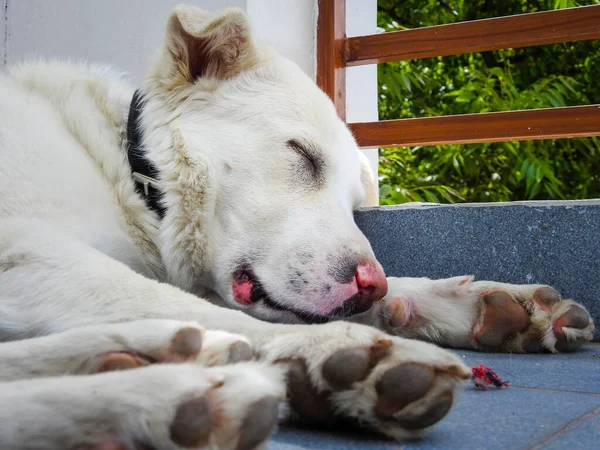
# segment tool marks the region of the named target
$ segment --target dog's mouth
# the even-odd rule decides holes
[[[241,305],[252,305],[261,304],[272,310],[291,313],[301,320],[307,323],[326,323],[339,317],[335,310],[332,315],[326,316],[295,308],[277,301],[271,297],[253,271],[249,266],[243,266],[235,271],[233,276],[232,287],[234,299]]]

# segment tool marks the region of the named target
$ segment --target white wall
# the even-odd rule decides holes
[[[0,0],[2,19],[0,23],[0,69],[4,68],[4,58],[8,64],[36,56],[81,59],[108,64],[130,74],[133,83],[140,81],[151,59],[162,42],[167,17],[173,6],[183,1],[210,10],[231,6],[241,7],[248,12],[258,39],[269,45],[298,64],[314,80],[316,73],[316,60],[315,56],[316,38],[317,0]],[[377,75],[375,65],[347,69],[347,117],[350,122],[377,120]],[[347,0],[347,36],[376,33],[376,0]],[[367,149],[367,154],[375,174],[377,174],[377,149]]]
[[[4,69],[5,63],[5,57],[6,41],[7,37],[6,32],[6,26],[7,16],[5,12],[7,5],[7,0],[0,0],[0,6],[1,10],[0,15],[0,70]]]
[[[140,80],[148,63],[163,40],[166,19],[173,6],[182,2],[179,0],[1,0],[7,2],[7,9],[8,40],[6,47],[7,60],[8,64],[33,56],[56,57],[87,60],[105,63],[130,73],[134,82]],[[208,9],[219,9],[226,6],[237,6],[245,8],[247,0],[187,0],[187,2]]]
[[[259,40],[272,46],[280,53],[296,62],[305,72],[314,79],[316,74],[315,54],[316,44],[316,0],[247,0],[247,11],[252,21],[254,31]]]
[[[82,59],[109,64],[116,68],[130,73],[134,82],[140,80],[150,60],[162,42],[166,19],[172,7],[183,0],[0,0],[2,9],[2,20],[0,24],[1,64],[4,64],[4,54],[9,64],[37,56]],[[214,10],[229,6],[241,7],[249,13],[258,37],[298,63],[310,76],[314,77],[315,0],[184,0],[205,9]],[[5,40],[5,22],[8,32]]]
[[[348,68],[346,74],[346,84],[347,122],[366,122],[378,120],[377,71],[377,65],[368,65]],[[377,0],[347,0],[346,9],[346,32],[348,37],[377,33]],[[362,149],[369,160],[375,179],[378,180],[378,148]]]

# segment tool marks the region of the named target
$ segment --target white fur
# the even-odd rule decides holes
[[[167,215],[160,221],[135,191],[127,161],[125,131],[133,89],[106,68],[58,62],[32,62],[12,69],[0,82],[0,336],[1,379],[0,448],[70,448],[115,440],[130,449],[137,438],[157,448],[176,448],[166,433],[177,406],[190,391],[212,398],[227,417],[210,428],[213,448],[234,448],[251,403],[267,397],[283,398],[283,372],[271,365],[248,363],[213,369],[187,364],[143,368],[121,373],[64,377],[58,375],[94,372],[96,358],[109,352],[132,351],[162,359],[176,330],[189,326],[208,330],[198,360],[206,364],[224,364],[234,343],[251,344],[258,357],[267,362],[304,359],[314,388],[330,391],[336,415],[352,417],[396,439],[413,434],[393,420],[381,420],[373,413],[378,379],[386,369],[413,362],[435,370],[436,380],[430,392],[396,414],[399,419],[425,412],[439,397],[454,392],[468,371],[454,355],[433,345],[392,337],[374,328],[345,322],[316,326],[270,324],[249,316],[280,322],[299,322],[296,313],[272,308],[262,302],[242,307],[232,295],[232,275],[241,264],[250,264],[266,290],[282,305],[323,317],[355,292],[332,273],[344,258],[364,259],[380,270],[368,242],[354,222],[352,212],[358,205],[376,203],[376,190],[353,138],[328,99],[293,63],[254,43],[246,15],[236,8],[210,14],[193,7],[180,6],[169,19],[165,44],[142,86],[146,102],[140,120],[148,157],[158,167]],[[369,347],[381,341],[391,345],[366,378],[341,391],[329,386],[321,371],[325,360],[340,350]],[[312,174],[306,158],[288,145],[290,139],[299,141],[318,157],[318,170]],[[448,320],[436,332],[470,320],[462,309],[448,303]]]
[[[5,407],[0,411],[0,448],[5,449],[67,449],[88,448],[106,441],[107,436],[128,449],[144,447],[166,449],[181,449],[170,440],[169,427],[178,405],[187,400],[203,396],[209,398],[214,409],[220,411],[220,419],[211,425],[209,440],[204,448],[235,449],[243,419],[248,414],[258,414],[250,408],[254,402],[265,396],[285,397],[280,368],[257,363],[246,363],[242,365],[206,369],[192,364],[158,365],[130,371],[100,374],[92,376],[49,378],[0,384],[0,400]]]
[[[442,345],[460,348],[481,349],[474,336],[474,331],[481,316],[483,304],[482,297],[488,292],[500,290],[509,294],[515,302],[522,306],[527,313],[531,322],[531,327],[524,333],[513,337],[497,350],[516,352],[523,352],[523,340],[527,337],[535,336],[541,350],[556,352],[557,339],[553,331],[554,323],[574,305],[585,311],[585,308],[571,300],[561,299],[547,309],[543,309],[533,300],[536,290],[549,287],[544,285],[518,285],[488,281],[474,281],[474,276],[462,276],[435,280],[427,278],[388,278],[389,288],[388,295],[370,311],[356,318],[356,322],[369,323],[393,334],[414,339],[422,339]],[[566,338],[573,348],[577,348],[587,341],[591,341],[594,324],[589,318],[589,324],[581,328],[563,327]]]

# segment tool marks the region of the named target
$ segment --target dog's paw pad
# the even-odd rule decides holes
[[[323,378],[334,388],[338,390],[351,389],[354,383],[365,380],[376,365],[382,359],[389,353],[389,349],[393,345],[391,341],[383,339],[378,339],[372,347],[364,348],[351,348],[339,350],[329,357],[324,363],[322,369]]]
[[[322,370],[324,378],[333,386],[338,389],[349,389],[355,382],[364,380],[369,373],[372,367],[371,359],[372,355],[371,351],[361,348],[347,349],[339,350],[327,359],[324,364]]]
[[[255,402],[250,406],[242,423],[240,430],[240,436],[235,450],[251,450],[255,448],[267,438],[277,423],[279,411],[279,400],[272,396],[267,396]]]
[[[416,364],[406,364],[387,370],[376,384],[376,390],[378,395],[378,399],[375,408],[375,412],[378,417],[385,418],[390,418],[397,412],[409,404],[425,396],[430,389],[435,378],[434,372],[431,368]]]
[[[170,426],[169,432],[171,440],[179,446],[188,448],[199,447],[207,442],[210,430],[212,409],[209,400],[204,397],[199,397],[187,401],[179,405],[176,410],[175,416]]]
[[[560,340],[565,338],[565,334],[563,330],[563,327],[579,329],[584,329],[590,325],[591,319],[588,313],[581,307],[577,305],[572,305],[565,314],[561,316],[554,322],[553,331],[556,337]]]
[[[567,311],[556,319],[553,326],[553,332],[557,339],[555,345],[556,350],[564,353],[577,351],[585,341],[591,340],[592,336],[591,331],[594,327],[592,319],[585,309],[576,304],[572,304]]]
[[[97,372],[99,373],[133,369],[146,366],[150,364],[150,361],[140,356],[126,352],[109,352],[96,358],[96,369],[92,372]]]
[[[478,349],[533,353],[544,352],[570,352],[578,350],[583,343],[592,339],[593,322],[588,312],[580,305],[570,300],[563,299],[558,291],[549,286],[506,285],[501,289],[485,290],[478,300],[481,304],[481,311],[475,325],[472,330],[473,341]]]
[[[253,359],[254,355],[253,350],[251,346],[248,342],[241,341],[237,341],[229,346],[229,353],[227,362],[230,364],[241,362],[249,361]]]
[[[277,361],[285,363],[288,367],[287,372],[288,400],[291,407],[302,421],[309,423],[331,424],[335,422],[336,418],[330,406],[329,396],[327,392],[319,392],[315,389],[308,373],[306,363],[301,359],[291,360]]]
[[[488,348],[497,348],[504,344],[506,340],[514,336],[518,333],[526,329],[530,324],[530,318],[528,313],[521,305],[517,303],[509,293],[499,290],[486,293],[483,297],[483,308],[480,321],[476,326],[474,333],[476,341],[483,347]]]
[[[544,286],[539,288],[534,292],[532,300],[544,311],[548,311],[556,304],[561,301],[561,297],[559,293],[554,289],[549,286]]]
[[[284,370],[280,367],[254,362],[242,362],[237,364],[220,366],[207,370],[225,375],[224,382],[220,386],[215,385],[207,396],[214,407],[214,418],[211,425],[210,448],[216,448],[246,450],[262,448],[261,444],[265,441],[276,426],[279,418],[279,407],[285,396]]]
[[[446,416],[453,404],[453,396],[452,392],[446,392],[446,393],[436,398],[427,408],[420,412],[407,414],[400,418],[395,420],[406,429],[413,430],[420,430],[432,426]]]
[[[414,307],[412,302],[407,299],[399,297],[384,300],[384,315],[390,327],[395,328],[399,328],[407,326],[414,318]]]
[[[251,343],[246,337],[232,333],[216,330],[209,330],[204,335],[204,340],[202,350],[198,356],[197,361],[208,367],[220,366],[248,361],[254,359],[254,352]]]
[[[184,361],[198,356],[202,348],[203,334],[200,329],[191,327],[186,327],[177,331],[171,340],[170,352],[175,358],[175,359]]]

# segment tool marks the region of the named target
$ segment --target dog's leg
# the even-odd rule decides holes
[[[0,383],[0,447],[4,450],[30,449],[35,450],[111,450],[209,448],[245,450],[260,448],[277,423],[280,402],[286,396],[282,369],[253,362],[215,368],[206,368],[192,364],[168,364],[151,366],[129,371],[106,373],[90,376],[71,376]]]
[[[330,424],[351,419],[395,438],[414,436],[444,417],[451,407],[460,383],[469,376],[468,370],[455,355],[430,344],[393,337],[374,328],[342,322],[320,325],[297,326],[265,323],[240,312],[217,307],[171,286],[147,279],[101,253],[75,240],[56,236],[34,242],[16,237],[4,241],[0,259],[11,260],[10,266],[0,274],[0,284],[6,298],[21,298],[21,304],[4,305],[4,311],[12,311],[7,317],[18,317],[17,310],[27,311],[32,325],[28,332],[46,334],[79,326],[153,318],[183,320],[194,320],[207,329],[241,333],[249,338],[258,357],[263,360],[287,367],[289,403],[294,413],[308,422]],[[0,318],[5,330],[10,319]]]
[[[188,361],[194,361],[207,366],[219,365],[252,359],[252,349],[247,339],[241,336],[219,331],[206,331],[195,322],[187,322],[168,320],[150,319],[124,323],[95,325],[77,328],[58,333],[36,338],[0,343],[0,381],[15,381],[32,378],[95,373],[136,368],[156,363],[174,363]]]
[[[217,365],[251,358],[249,339],[236,333],[235,323],[224,324],[212,305],[202,299],[185,293],[175,287],[148,279],[136,273],[121,263],[92,248],[76,238],[54,230],[50,225],[40,221],[33,226],[27,221],[8,221],[0,225],[0,342],[38,337],[67,330],[105,323],[126,322],[133,320],[153,319],[194,320],[196,324],[206,310],[205,323],[214,325],[205,333],[200,358],[205,365]],[[109,345],[111,341],[99,329],[88,329],[88,337],[95,333],[99,347]],[[128,340],[133,349],[145,344]],[[134,336],[142,336],[133,329],[123,328],[125,335],[130,329]],[[245,315],[231,311],[236,317]]]
[[[563,299],[557,291],[547,285],[516,285],[486,281],[473,281],[472,275],[446,279],[432,280],[425,278],[388,278],[389,289],[387,297],[371,311],[356,320],[369,323],[398,336],[423,339],[447,346],[493,351],[520,352],[566,352],[578,350],[582,344],[592,339],[593,322],[585,308],[571,300]]]

